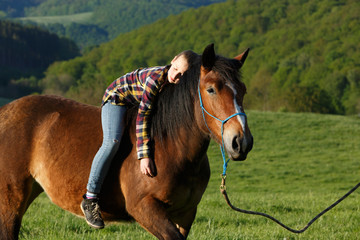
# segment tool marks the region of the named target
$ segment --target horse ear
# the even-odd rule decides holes
[[[205,69],[210,70],[211,70],[215,63],[216,57],[215,51],[214,49],[214,45],[213,43],[209,45],[204,49],[202,56],[202,65]]]
[[[239,61],[240,65],[240,67],[243,65],[247,57],[250,50],[249,48],[247,49],[242,53],[234,58],[235,59]]]

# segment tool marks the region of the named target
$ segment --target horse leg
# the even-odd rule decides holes
[[[191,227],[196,215],[197,209],[197,207],[195,207],[195,208],[186,212],[180,214],[176,214],[180,217],[175,217],[174,220],[181,234],[186,238],[188,235]]]
[[[20,229],[21,221],[19,220],[19,216],[17,216],[13,213],[12,212],[8,213],[2,213],[0,216],[0,239],[5,240],[14,240],[18,239],[18,234]]]
[[[179,230],[176,226],[170,219],[167,213],[164,205],[158,200],[150,196],[146,196],[134,205],[134,201],[127,201],[127,211],[140,225],[159,239],[165,239],[163,240],[172,239],[180,239],[182,240],[186,238],[181,234]]]
[[[26,206],[25,213],[26,211],[32,202],[44,191],[40,185],[39,183],[34,180],[32,185],[31,192],[31,193],[26,203],[27,203]]]
[[[22,218],[26,210],[27,206],[27,201],[31,193],[31,189],[33,181],[31,178],[23,179],[21,182],[16,176],[3,174],[0,177],[0,190],[1,194],[0,201],[0,239],[5,240],[11,240],[18,239]]]

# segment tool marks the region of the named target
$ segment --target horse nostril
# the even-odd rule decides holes
[[[232,147],[234,151],[239,152],[240,152],[241,148],[242,141],[240,137],[239,136],[235,136],[233,139],[232,143]]]

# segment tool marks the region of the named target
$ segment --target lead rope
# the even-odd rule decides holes
[[[228,205],[234,210],[242,213],[254,215],[259,215],[267,218],[270,219],[278,224],[287,230],[294,233],[302,233],[306,230],[319,218],[337,205],[351,194],[360,186],[360,182],[342,197],[331,205],[316,216],[303,228],[299,230],[293,229],[287,226],[275,218],[267,214],[259,212],[240,209],[232,205],[227,195],[225,182],[226,176],[222,175],[222,180],[220,188],[221,193],[222,193]]]
[[[223,160],[223,172],[221,176],[222,180],[220,187],[220,190],[224,197],[228,205],[234,210],[242,213],[262,216],[267,218],[273,221],[281,226],[287,230],[294,233],[302,233],[308,229],[316,220],[340,203],[357,189],[360,187],[360,182],[342,197],[327,208],[321,212],[316,216],[303,228],[299,230],[293,229],[287,226],[275,218],[265,213],[258,212],[241,209],[236,207],[232,205],[227,194],[226,189],[226,172],[228,163],[230,159],[226,160],[223,133],[224,129],[224,125],[227,121],[236,116],[241,115],[246,116],[246,113],[237,113],[232,115],[224,120],[219,119],[211,114],[204,108],[200,91],[200,81],[199,79],[198,89],[199,99],[203,117],[205,124],[211,134],[212,132],[208,126],[205,117],[205,113],[217,120],[221,122],[221,136],[222,140],[220,146],[220,148]]]

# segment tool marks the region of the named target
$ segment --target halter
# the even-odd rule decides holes
[[[208,112],[205,108],[203,104],[201,95],[200,90],[200,80],[199,78],[198,91],[200,103],[200,106],[202,110],[202,113],[205,124],[211,134],[212,132],[208,125],[207,124],[205,116],[205,113],[211,117],[221,122],[221,133],[222,143],[220,144],[220,148],[223,160],[223,171],[222,176],[225,177],[226,175],[227,166],[230,159],[226,160],[225,151],[224,139],[223,137],[224,125],[227,121],[236,116],[242,115],[246,117],[246,114],[241,112],[240,113],[236,113],[230,116],[224,120],[222,120],[214,116]]]

